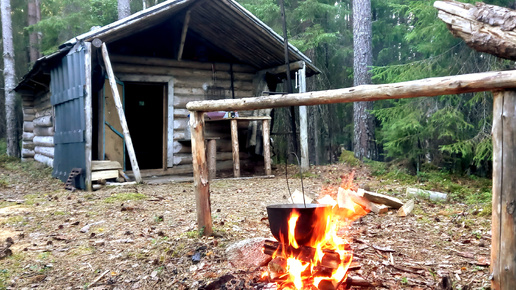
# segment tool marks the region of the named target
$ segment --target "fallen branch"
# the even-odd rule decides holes
[[[88,288],[91,287],[99,281],[101,281],[99,280],[103,278],[101,277],[103,277],[110,271],[108,270],[105,271],[100,275],[91,283],[88,286]]]

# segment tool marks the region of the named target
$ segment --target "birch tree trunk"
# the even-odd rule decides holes
[[[131,15],[130,6],[130,0],[118,0],[118,19],[121,19],[127,17]]]
[[[15,83],[15,72],[14,53],[13,38],[11,16],[11,9],[10,0],[0,0],[0,6],[2,27],[3,49],[4,71],[3,69],[4,81],[5,101],[7,141],[7,153],[9,156],[20,157],[20,150],[18,144],[18,137],[16,123],[16,96],[14,91]]]
[[[372,33],[371,10],[371,4],[370,0],[353,0],[353,32],[354,54],[354,86],[369,84],[371,83],[371,74],[369,70],[372,65]],[[373,109],[373,102],[355,102],[353,107],[354,133],[354,156],[362,160],[364,157],[373,160],[377,160],[377,151],[374,133],[375,127],[375,122],[374,117],[367,111]]]
[[[29,59],[30,63],[34,63],[40,56],[39,48],[40,38],[38,32],[34,31],[29,34]],[[36,24],[40,21],[41,17],[40,10],[40,0],[28,0],[28,25],[30,26]]]

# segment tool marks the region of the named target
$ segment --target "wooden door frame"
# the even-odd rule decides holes
[[[173,77],[165,75],[146,75],[124,74],[119,74],[118,77],[122,82],[149,83],[162,83],[166,84],[167,94],[163,101],[163,120],[168,120],[163,123],[163,146],[162,144],[163,152],[162,157],[163,171],[170,167],[173,167],[173,154],[174,118],[174,81]]]

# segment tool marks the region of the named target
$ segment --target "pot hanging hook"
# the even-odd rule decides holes
[[[292,152],[288,153],[294,155],[297,161],[298,165],[301,183],[303,199],[303,202],[305,209],[306,207],[305,195],[303,181],[302,170],[301,166],[300,161],[296,153]],[[288,177],[288,164],[286,164],[285,170],[287,187],[292,203],[294,203],[294,202],[291,191],[289,186]]]

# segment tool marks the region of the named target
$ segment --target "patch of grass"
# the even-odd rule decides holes
[[[32,205],[45,201],[45,195],[39,194],[28,194],[24,196],[25,201],[24,204],[28,205]]]
[[[413,175],[404,167],[397,164],[392,164],[373,161],[367,161],[366,163],[370,168],[372,175],[376,176],[388,183],[398,183],[403,186],[420,188],[421,189],[447,193],[450,200],[461,202],[468,204],[490,204],[492,196],[491,193],[492,180],[471,175],[467,176],[463,176],[440,170],[427,166],[425,171],[420,171],[417,175]]]
[[[350,166],[355,167],[361,165],[361,161],[355,157],[353,152],[351,151],[343,150],[340,156],[339,157],[339,162],[346,164]]]
[[[202,236],[201,232],[197,230],[191,230],[193,231],[189,231],[185,233],[187,237],[191,239],[198,238]]]
[[[105,198],[104,201],[106,203],[110,203],[121,202],[130,201],[141,200],[147,198],[147,196],[143,194],[139,193],[117,193],[119,194],[114,194],[109,197]]]
[[[302,175],[303,178],[316,178],[320,176],[316,174],[308,171],[307,172],[303,172]],[[295,174],[294,173],[293,178],[300,178],[300,174],[299,172]]]
[[[24,218],[23,216],[12,216],[8,218],[0,223],[0,225],[9,225],[13,226],[18,224],[22,224],[24,225],[27,223]]]

